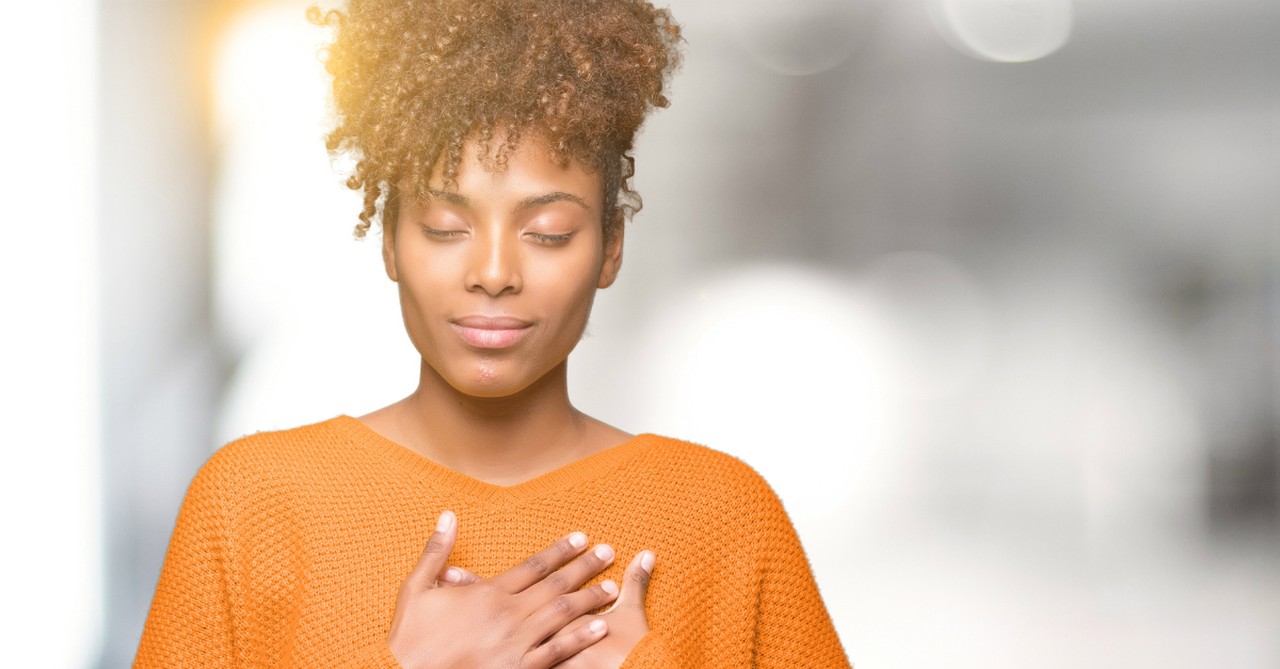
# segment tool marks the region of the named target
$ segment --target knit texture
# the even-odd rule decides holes
[[[735,458],[698,445],[648,434],[513,487],[494,486],[450,470],[380,436],[355,418],[341,416],[315,425],[246,437],[219,450],[196,474],[179,514],[134,665],[139,668],[305,667],[398,668],[385,643],[399,587],[418,559],[440,511],[451,508],[458,517],[459,535],[450,563],[487,577],[502,572],[572,531],[585,531],[593,543],[610,543],[619,557],[594,583],[609,577],[620,583],[627,562],[642,549],[652,549],[658,557],[645,604],[651,631],[631,652],[626,669],[693,667],[849,667],[793,528],[775,494],[755,471]]]

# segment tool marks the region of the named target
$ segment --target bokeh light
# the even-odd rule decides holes
[[[877,17],[882,0],[790,0],[783,2],[768,0],[744,0],[740,2],[720,3],[743,49],[756,61],[770,70],[787,75],[809,75],[832,69],[849,59],[869,31],[869,27]]]
[[[866,460],[886,438],[885,430],[891,418],[884,404],[888,379],[880,330],[847,278],[798,265],[762,264],[736,267],[691,281],[700,288],[662,310],[639,353],[650,361],[644,385],[645,423],[654,430],[698,441],[735,454],[765,473],[799,523],[827,518],[842,512],[852,490],[865,490],[880,485],[879,467]]]
[[[930,7],[935,26],[946,41],[963,54],[982,60],[1013,63],[1037,60],[1053,53],[1067,43],[1073,27],[1073,12],[1071,0],[931,0]]]

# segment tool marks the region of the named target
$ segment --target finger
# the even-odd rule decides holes
[[[628,567],[624,575],[621,593],[612,608],[631,607],[643,610],[656,558],[654,553],[646,550],[637,554]]]
[[[582,616],[613,601],[619,591],[618,586],[610,579],[599,584],[570,593],[557,596],[530,615],[528,621],[528,629],[535,639],[545,639],[558,633]]]
[[[572,630],[565,630],[553,636],[526,655],[520,669],[544,669],[555,665],[573,656],[604,638],[607,632],[607,623],[597,618]]]
[[[611,547],[605,544],[599,544],[590,551],[585,552],[567,564],[526,589],[522,595],[536,607],[557,596],[577,590],[581,585],[602,572],[614,561],[615,553]]]
[[[430,536],[418,562],[410,574],[406,581],[415,583],[418,587],[425,588],[435,587],[438,579],[448,560],[456,539],[457,523],[456,517],[450,510],[444,510],[439,517],[435,530]]]
[[[480,581],[480,577],[473,573],[465,569],[454,566],[449,566],[442,571],[438,580],[442,585],[457,586],[471,585]]]
[[[587,545],[587,536],[580,532],[574,532],[515,566],[491,579],[494,585],[508,592],[517,593],[542,580],[578,555]]]

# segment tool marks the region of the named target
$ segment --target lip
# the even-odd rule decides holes
[[[500,317],[473,315],[451,320],[450,324],[465,342],[476,348],[493,349],[507,348],[519,342],[531,329],[533,323],[517,318],[504,316]]]

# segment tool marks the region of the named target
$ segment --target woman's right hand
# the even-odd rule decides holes
[[[607,628],[600,619],[569,626],[581,616],[614,600],[619,590],[611,580],[579,591],[580,586],[611,564],[614,550],[603,544],[584,554],[588,538],[579,531],[571,534],[518,565],[489,579],[481,579],[446,565],[457,536],[457,517],[445,510],[420,559],[401,586],[387,642],[391,653],[404,669],[478,669],[483,667],[545,669],[565,660],[604,638]]]

